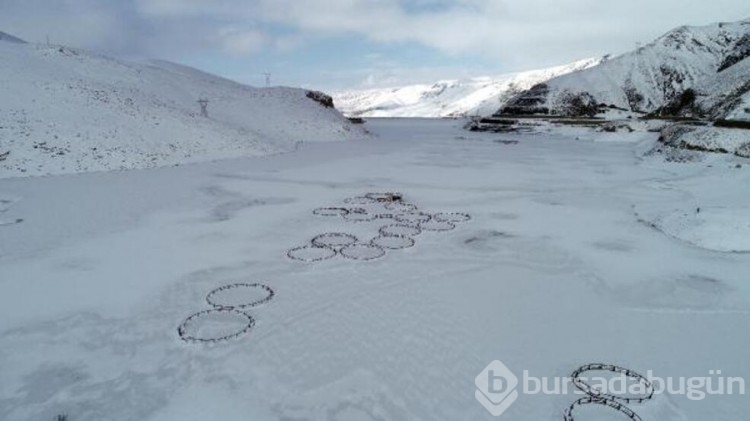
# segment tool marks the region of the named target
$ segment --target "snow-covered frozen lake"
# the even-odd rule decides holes
[[[594,362],[614,363],[662,377],[708,377],[710,369],[750,381],[750,165],[722,156],[690,164],[668,163],[658,157],[642,157],[652,139],[630,142],[581,137],[471,133],[461,130],[459,121],[415,120],[370,120],[367,127],[379,137],[364,141],[305,144],[296,153],[147,170],[0,180],[0,420],[48,420],[65,413],[69,421],[94,420],[470,420],[494,419],[475,398],[475,378],[492,360],[500,360],[518,376],[568,376],[577,366]],[[336,258],[312,264],[290,260],[285,253],[324,232],[350,232],[364,239],[375,235],[385,220],[359,223],[311,214],[315,208],[340,204],[344,198],[380,191],[402,191],[405,200],[428,212],[467,212],[472,219],[447,232],[421,232],[412,248],[391,251],[373,262]],[[220,286],[238,283],[264,283],[276,293],[270,301],[246,310],[256,321],[250,332],[227,342],[210,345],[182,342],[177,329],[189,315],[209,309],[205,295]],[[750,398],[736,395],[713,395],[699,401],[664,393],[643,404],[630,406],[645,420],[747,420]],[[559,420],[574,395],[522,395],[499,420]],[[219,320],[207,330],[236,329],[237,320]]]

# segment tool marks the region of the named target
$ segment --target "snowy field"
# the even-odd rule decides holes
[[[363,141],[307,143],[289,154],[131,171],[0,180],[0,420],[49,420],[66,413],[68,421],[133,420],[143,421],[254,420],[495,420],[475,399],[475,378],[492,360],[500,360],[518,376],[526,369],[533,376],[567,376],[582,363],[607,362],[663,377],[709,376],[709,369],[750,380],[747,325],[750,319],[750,161],[727,155],[713,155],[700,162],[670,163],[658,156],[644,156],[657,137],[625,141],[557,135],[479,134],[462,131],[458,121],[370,120],[367,127],[378,136]],[[374,236],[386,220],[356,223],[312,214],[313,209],[339,204],[347,197],[380,191],[402,191],[405,200],[428,212],[467,212],[472,218],[449,231],[419,233],[414,246],[368,262],[335,258],[314,264],[290,260],[286,252],[325,232],[351,232],[363,239]],[[248,333],[220,344],[185,343],[177,333],[186,317],[210,308],[205,295],[219,287],[234,283],[265,284],[275,293],[269,301],[246,310],[256,321]],[[701,401],[663,394],[644,404],[630,406],[646,421],[747,420],[750,403],[746,396],[714,395]],[[498,420],[559,420],[576,395],[522,395]],[[231,333],[245,322],[234,314],[214,314],[195,334]],[[213,299],[262,300],[267,290],[246,298],[220,292]]]

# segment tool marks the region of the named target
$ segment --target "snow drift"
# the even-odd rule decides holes
[[[351,125],[338,111],[323,106],[307,97],[307,91],[288,88],[259,89],[246,86],[187,67],[162,61],[132,63],[67,47],[19,43],[15,38],[3,34],[0,43],[0,177],[53,174],[152,167],[235,157],[277,153],[293,149],[298,142],[360,138],[364,131]],[[202,114],[199,100],[206,100],[206,116]]]
[[[334,94],[334,100],[340,110],[351,116],[374,117],[418,117],[433,118],[491,114],[512,97],[536,84],[543,82],[557,76],[596,65],[601,59],[586,59],[566,65],[545,69],[514,73],[491,77],[480,77],[463,80],[453,80],[441,81],[431,84],[421,84],[392,88],[347,91]]]

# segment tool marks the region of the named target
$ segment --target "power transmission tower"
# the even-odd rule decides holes
[[[271,74],[270,72],[266,72],[262,74],[265,75],[265,81],[266,87],[270,87],[271,85]]]
[[[208,111],[207,109],[209,101],[210,100],[202,98],[198,100],[201,110],[201,116],[207,118],[208,116]]]

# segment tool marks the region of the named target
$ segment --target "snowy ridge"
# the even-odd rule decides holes
[[[714,87],[701,88],[703,83],[720,80],[720,85],[724,84],[722,80],[734,74],[745,81],[750,80],[748,73],[733,72],[732,68],[743,63],[732,64],[731,57],[742,58],[743,41],[750,32],[750,21],[732,23],[720,23],[699,27],[681,27],[671,31],[649,44],[636,50],[605,61],[596,66],[552,79],[546,83],[515,97],[502,112],[527,113],[575,114],[569,107],[570,98],[577,97],[595,103],[641,112],[652,112],[678,99],[686,89],[693,88],[698,91],[713,92]],[[706,104],[710,108],[721,108],[717,103]],[[708,99],[716,103],[719,98]]]
[[[376,117],[451,117],[492,113],[513,96],[535,85],[560,75],[595,66],[602,59],[592,58],[557,67],[502,75],[493,77],[480,77],[463,80],[452,80],[440,81],[433,84],[421,84],[400,87],[339,92],[334,94],[334,100],[338,109],[350,116]]]
[[[306,97],[307,91],[288,88],[259,89],[246,86],[184,66],[165,62],[131,63],[67,47],[28,44],[0,43],[0,177],[9,177],[152,167],[228,158],[276,153],[293,149],[299,141],[345,140],[363,136],[363,130],[353,126],[334,109],[324,107]],[[200,99],[207,99],[207,117],[201,115]]]
[[[4,32],[0,31],[0,42],[6,42],[20,44],[26,44],[26,41],[23,40],[19,38],[13,36]]]
[[[696,113],[703,114],[713,119],[724,118],[738,120],[750,120],[750,113],[744,112],[745,108],[750,107],[750,58],[747,58],[716,74],[704,80],[695,90],[697,98],[693,107],[693,112],[682,112],[683,116]]]

